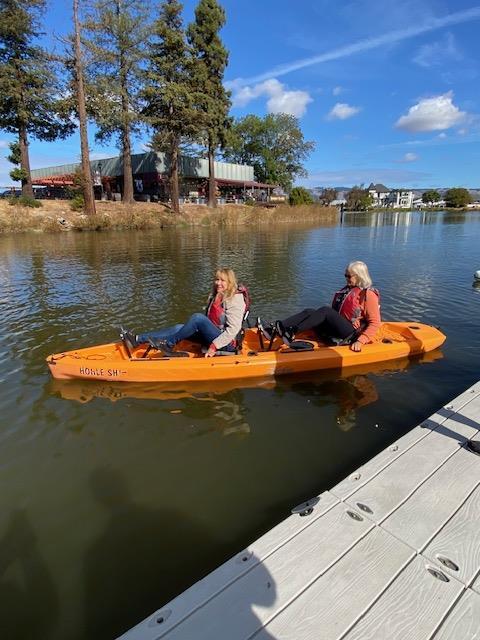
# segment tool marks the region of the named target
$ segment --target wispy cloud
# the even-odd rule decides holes
[[[234,93],[233,98],[233,106],[238,107],[242,107],[249,103],[250,101],[263,96],[268,97],[267,104],[267,108],[270,113],[285,113],[300,117],[304,115],[306,111],[307,105],[313,101],[309,93],[305,91],[297,90],[290,90],[275,78],[270,79],[252,86],[244,86]]]
[[[410,185],[431,178],[432,173],[420,172],[404,169],[375,168],[350,169],[334,171],[312,171],[307,178],[299,181],[302,185],[309,186],[327,185],[330,186],[347,186],[380,182],[391,187]]]
[[[394,127],[412,132],[431,131],[448,129],[464,121],[467,117],[467,113],[462,111],[453,104],[453,93],[449,92],[445,94],[421,100],[415,105],[410,108],[407,114],[400,117]]]
[[[328,114],[327,117],[328,120],[337,120],[335,119],[343,120],[347,119],[357,114],[360,110],[360,108],[349,105],[345,103],[336,103],[335,105]]]
[[[343,90],[344,89],[340,86],[337,86],[333,88],[332,93],[335,96],[337,96],[341,94]]]
[[[453,60],[458,61],[462,59],[462,55],[456,45],[455,39],[452,33],[449,33],[445,35],[444,39],[430,44],[426,44],[420,47],[413,59],[413,62],[425,68],[443,65],[448,60]]]
[[[422,24],[410,26],[406,28],[392,31],[375,37],[364,39],[319,55],[302,59],[289,63],[277,66],[270,70],[250,78],[239,78],[227,84],[231,87],[239,87],[251,84],[259,83],[272,78],[278,78],[294,71],[318,64],[340,59],[380,47],[386,45],[391,45],[419,35],[453,25],[480,19],[480,6],[476,6],[467,10],[448,14],[439,18],[433,18]]]

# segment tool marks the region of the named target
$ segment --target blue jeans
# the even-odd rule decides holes
[[[188,339],[198,342],[204,346],[208,347],[222,332],[207,316],[201,313],[194,313],[185,324],[172,327],[162,330],[138,336],[139,340],[144,338],[145,336],[165,339],[169,348],[173,348],[178,342]],[[234,351],[235,347],[230,344],[221,350]]]
[[[161,339],[166,339],[177,333],[184,325],[182,324],[177,324],[160,330],[138,334],[137,338],[140,343],[146,342],[150,339],[154,340]]]

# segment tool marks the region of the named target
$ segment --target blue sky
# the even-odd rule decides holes
[[[284,111],[298,116],[306,139],[316,142],[316,148],[305,165],[309,175],[298,183],[310,186],[349,186],[360,183],[381,182],[391,187],[409,186],[415,188],[460,186],[480,188],[480,106],[479,101],[480,5],[462,0],[358,0],[335,2],[331,0],[223,0],[228,20],[221,36],[231,56],[224,80],[232,91],[234,116]],[[78,136],[56,143],[31,142],[31,168],[75,161],[79,158]],[[46,18],[45,31],[61,33],[69,28],[71,3],[51,0]],[[93,158],[116,155],[115,147],[103,147],[95,143],[92,130],[90,145]],[[2,157],[0,161],[0,185],[10,184],[8,162]],[[9,136],[0,131],[0,156],[6,155]],[[191,20],[196,1],[184,2],[186,22]],[[135,142],[135,151],[142,151],[146,138]]]

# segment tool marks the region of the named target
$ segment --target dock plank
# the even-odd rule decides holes
[[[397,540],[376,526],[367,536],[357,543],[353,549],[298,597],[255,636],[255,640],[266,640],[273,637],[277,640],[318,640],[320,629],[322,638],[336,638],[346,633],[388,587],[395,577],[415,556],[415,552],[406,545],[399,544]],[[352,599],[351,594],[356,594]]]
[[[438,631],[431,640],[478,640],[480,636],[480,596],[469,589],[467,589],[463,594],[453,610]]]
[[[383,521],[382,527],[418,551],[422,550],[436,534],[454,515],[476,487],[480,484],[480,460],[464,448],[460,448],[456,453],[416,490],[408,500]],[[428,519],[424,516],[428,512]]]
[[[352,630],[342,637],[348,640],[427,640],[439,626],[464,589],[461,583],[453,579],[447,582],[435,578],[426,569],[425,563],[418,555],[397,578],[387,590]]]
[[[168,640],[183,640],[190,638],[197,640],[223,640],[228,629],[228,640],[244,640],[257,631],[272,617],[333,565],[373,528],[373,524],[357,514],[358,520],[348,516],[346,506],[340,503],[283,546],[280,551],[272,554],[222,591],[168,632]],[[164,635],[157,627],[155,638],[160,638]]]
[[[340,501],[327,491],[318,496],[319,501],[313,508],[312,514],[308,516],[291,515],[240,552],[175,598],[166,605],[156,611],[145,621],[140,623],[122,635],[121,640],[151,640],[158,638],[160,629],[163,635],[197,609],[213,598],[230,584],[239,578],[295,537],[299,533],[310,526]],[[156,623],[159,618],[163,620],[161,624]]]
[[[480,489],[478,485],[476,490],[472,493],[453,517],[432,540],[422,553],[427,559],[438,562],[438,556],[450,559],[459,569],[454,571],[445,566],[443,570],[469,586],[480,570]],[[476,462],[480,467],[480,458]]]
[[[362,504],[364,511],[368,509],[367,516],[377,523],[381,522],[404,502],[434,472],[459,450],[459,443],[454,439],[447,437],[436,437],[434,447],[431,435],[421,440],[409,450],[408,455],[400,456],[384,470],[347,499],[346,503],[355,508],[359,508],[355,505]]]

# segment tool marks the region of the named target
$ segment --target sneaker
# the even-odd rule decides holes
[[[150,345],[159,350],[165,355],[170,355],[173,351],[173,347],[171,347],[168,343],[166,339],[155,339],[157,340],[150,339],[149,341]]]
[[[284,343],[288,345],[295,339],[295,335],[293,329],[290,327],[285,327],[281,321],[277,320],[275,323],[276,330],[282,339]]]
[[[135,348],[135,347],[139,346],[138,337],[138,336],[128,329],[124,329],[122,326],[120,329],[120,339],[125,340],[130,344],[131,348]]]
[[[265,326],[264,326],[260,317],[257,317],[257,323],[256,323],[258,330],[262,334],[264,338],[270,341],[272,340],[274,327],[270,323]]]

